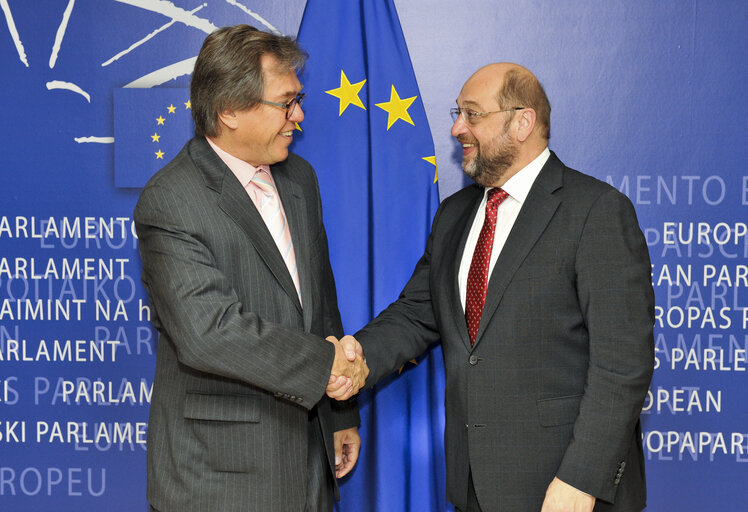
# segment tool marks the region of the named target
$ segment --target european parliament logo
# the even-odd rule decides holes
[[[138,89],[132,87],[114,90],[115,186],[119,188],[142,188],[149,178],[173,158],[194,134],[194,126],[191,115],[191,108],[188,89],[162,88]]]

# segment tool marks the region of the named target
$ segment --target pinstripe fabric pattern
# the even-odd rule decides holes
[[[564,166],[552,153],[527,197],[490,276],[486,300],[474,347],[471,347],[458,290],[457,273],[469,229],[483,194],[478,186],[467,187],[440,204],[425,253],[400,298],[355,337],[363,344],[370,371],[369,383],[376,382],[441,338],[446,374],[446,422],[447,498],[463,511],[467,508],[468,476],[471,470],[477,498],[483,511],[538,512],[553,476],[598,497],[595,511],[634,512],[645,508],[646,492],[639,414],[653,372],[653,343],[654,301],[647,248],[630,201],[610,186]]]
[[[337,493],[331,475],[332,431],[359,424],[356,407],[334,408],[323,394],[335,352],[323,336],[342,333],[320,208],[317,180],[309,164],[294,155],[272,168],[300,261],[299,270],[306,307],[302,310],[297,292],[274,240],[242,186],[202,137],[190,141],[176,158],[150,180],[136,205],[135,218],[143,264],[142,279],[150,297],[154,325],[160,333],[148,436],[148,500],[160,512],[217,510],[226,511],[278,511],[305,510],[310,420],[323,431],[328,464],[316,477],[326,493]]]

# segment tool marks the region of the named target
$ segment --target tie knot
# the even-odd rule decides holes
[[[264,169],[260,167],[255,174],[251,180],[251,183],[253,183],[265,193],[268,194],[272,194],[275,192],[275,188],[271,180],[269,173]]]
[[[488,191],[487,205],[497,207],[508,197],[508,193],[504,190],[500,188],[493,188]]]

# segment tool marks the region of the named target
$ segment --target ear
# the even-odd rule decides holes
[[[224,125],[230,130],[235,130],[238,126],[239,123],[235,111],[227,109],[218,113],[218,118],[222,125]]]
[[[517,137],[520,142],[524,142],[532,133],[534,129],[536,120],[536,112],[530,108],[521,110],[517,120]]]

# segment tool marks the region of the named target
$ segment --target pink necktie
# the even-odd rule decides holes
[[[474,251],[468,275],[466,287],[466,306],[465,313],[471,346],[475,343],[485,302],[488,282],[490,262],[497,219],[497,211],[499,206],[509,194],[502,189],[498,188],[493,188],[488,191],[488,197],[486,206],[485,219]]]
[[[260,166],[248,186],[255,186],[258,190],[260,198],[260,213],[278,248],[283,258],[294,283],[301,302],[300,285],[295,255],[290,233],[278,196],[277,191],[270,178],[265,166]]]

